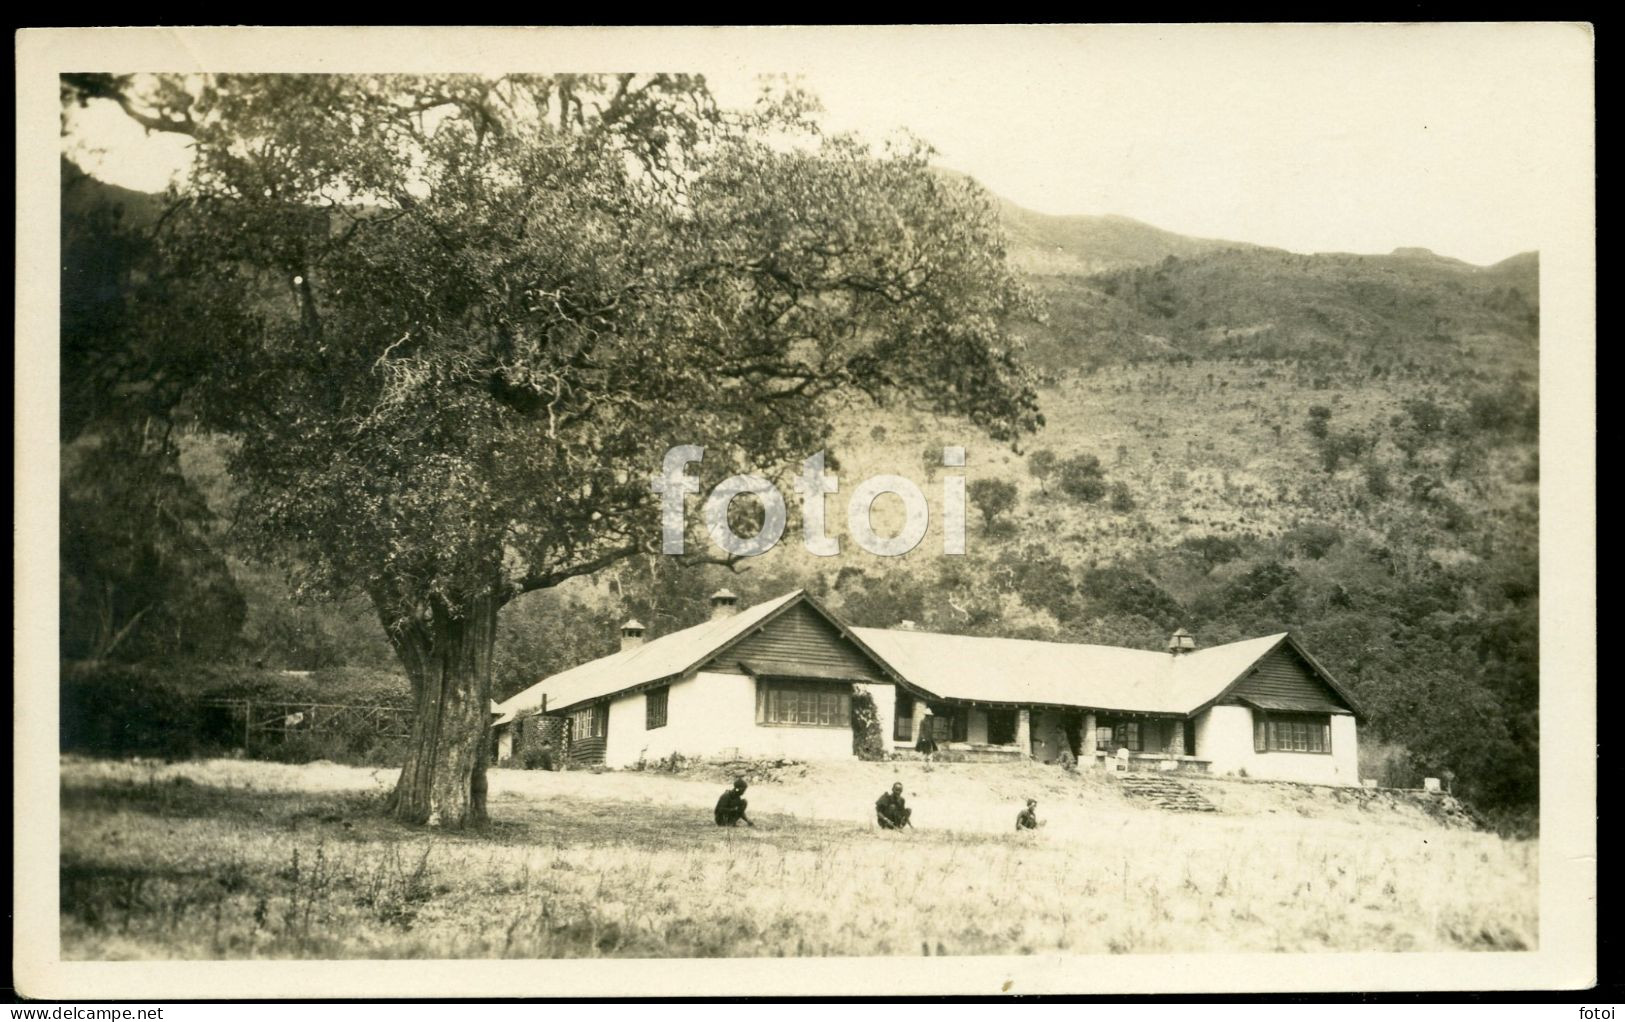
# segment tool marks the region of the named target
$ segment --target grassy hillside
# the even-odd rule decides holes
[[[643,773],[492,772],[490,831],[428,839],[374,811],[394,771],[220,761],[168,765],[70,761],[62,764],[62,951],[64,959],[602,957],[1356,951],[1528,950],[1537,946],[1537,844],[1441,823],[1409,803],[1325,790],[1210,780],[1203,788],[1223,804],[1223,812],[1182,817],[1125,800],[1103,775],[1071,775],[1030,765],[847,764],[755,783],[749,792],[757,829],[718,830],[708,814],[721,782]],[[895,834],[874,828],[871,803],[895,778],[904,782],[919,828]],[[1040,830],[1011,833],[1019,798],[1039,798]]]
[[[1049,323],[1027,335],[1034,363],[1054,371],[1147,359],[1228,358],[1292,359],[1330,368],[1368,366],[1385,372],[1463,372],[1478,375],[1533,368],[1538,325],[1538,263],[1532,254],[1483,269],[1431,256],[1306,255],[1261,249],[1223,251],[1195,258],[1169,256],[1157,262],[1093,275],[1039,274],[1031,280],[1049,307]]]

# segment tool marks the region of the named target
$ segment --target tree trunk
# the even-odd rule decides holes
[[[391,627],[390,638],[413,686],[415,715],[408,755],[389,803],[389,812],[402,822],[451,829],[475,827],[486,823],[486,782],[492,661],[499,604],[493,597],[480,597],[455,610],[436,602],[428,620]]]

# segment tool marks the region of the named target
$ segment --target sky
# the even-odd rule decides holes
[[[724,102],[747,103],[762,72],[791,72],[823,100],[826,127],[879,137],[903,128],[933,144],[943,165],[969,174],[1016,204],[1044,213],[1120,214],[1184,234],[1246,241],[1300,251],[1382,252],[1415,245],[1484,265],[1541,246],[1553,229],[1545,194],[1555,166],[1572,156],[1577,124],[1573,85],[1590,74],[1573,59],[1586,30],[1562,25],[1266,26],[1072,26],[814,30],[650,30],[610,39],[626,65],[703,71]],[[184,139],[144,133],[108,103],[74,117],[75,145],[101,150],[83,157],[93,173],[129,187],[156,189],[185,161]],[[584,37],[575,52],[592,53],[597,40]]]

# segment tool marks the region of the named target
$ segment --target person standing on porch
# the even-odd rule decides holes
[[[920,719],[919,734],[916,747],[917,751],[925,755],[928,761],[937,748],[937,744],[934,735],[934,715],[928,712]]]

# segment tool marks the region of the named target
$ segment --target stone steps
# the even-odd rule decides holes
[[[1204,812],[1216,812],[1218,808],[1191,786],[1164,776],[1137,774],[1128,774],[1117,779],[1125,796],[1142,799],[1160,808],[1175,811]]]

